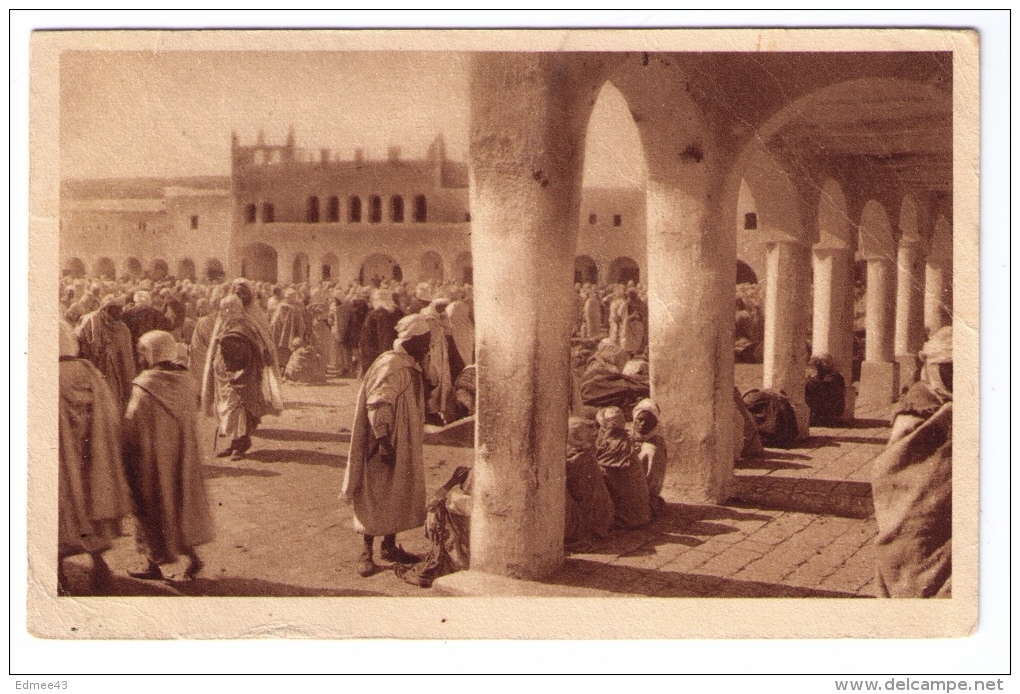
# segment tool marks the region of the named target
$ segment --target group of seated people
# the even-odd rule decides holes
[[[599,409],[595,420],[574,416],[569,418],[565,459],[566,476],[565,493],[564,544],[567,551],[580,552],[590,549],[595,542],[609,536],[612,531],[635,529],[646,525],[662,512],[665,503],[661,495],[667,463],[667,452],[664,439],[656,433],[660,416],[659,406],[645,397],[634,406],[629,425],[624,411],[615,405]],[[427,559],[413,566],[397,567],[397,573],[408,582],[427,588],[439,576],[467,568],[470,556],[469,534],[472,499],[473,473],[469,468],[459,467],[428,503],[425,533],[431,544]]]

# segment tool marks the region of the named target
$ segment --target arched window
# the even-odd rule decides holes
[[[262,218],[263,223],[271,223],[275,221],[275,211],[273,203],[263,203]]]
[[[257,218],[257,206],[253,203],[246,205],[245,212],[245,222],[248,224],[252,224],[256,222]]]
[[[318,223],[320,220],[320,213],[319,198],[316,196],[310,196],[308,199],[306,220],[310,223]]]
[[[353,196],[349,198],[348,205],[348,222],[353,223],[360,223],[362,220],[362,206],[361,199],[357,196]]]
[[[423,223],[427,221],[427,203],[424,195],[416,195],[414,198],[414,221],[418,223]]]
[[[340,217],[340,202],[338,196],[333,196],[329,198],[327,206],[327,221],[332,222],[338,222]]]
[[[404,201],[401,195],[395,195],[390,198],[391,217],[391,221],[398,223],[402,223],[404,220]]]
[[[370,196],[369,205],[370,205],[369,216],[369,223],[380,223],[382,220],[382,208],[381,197],[377,195]]]

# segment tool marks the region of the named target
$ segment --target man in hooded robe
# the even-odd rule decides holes
[[[396,327],[399,320],[403,317],[395,303],[392,291],[388,289],[377,289],[372,294],[372,310],[365,316],[363,326],[360,332],[359,351],[361,364],[367,369],[379,355],[389,350],[397,336]]]
[[[648,524],[652,517],[646,472],[637,455],[637,448],[627,432],[625,415],[620,408],[614,406],[601,409],[596,416],[599,426],[595,449],[596,461],[602,470],[606,486],[613,500],[614,512],[614,526],[623,529],[632,529]]]
[[[628,313],[628,303],[625,291],[623,285],[617,284],[613,288],[609,305],[608,321],[609,325],[609,340],[622,346],[625,338],[626,325]]]
[[[219,433],[227,437],[230,443],[218,456],[239,460],[251,445],[251,437],[265,414],[279,414],[279,410],[267,396],[265,386],[266,371],[269,367],[266,360],[267,351],[253,322],[244,310],[243,303],[237,295],[231,294],[221,301],[219,324],[209,348],[204,375],[202,398],[206,415],[219,417]]]
[[[637,457],[645,472],[648,489],[650,507],[653,518],[660,514],[666,504],[661,494],[668,463],[667,449],[665,439],[657,433],[660,415],[659,407],[651,398],[645,398],[636,405],[633,411],[632,431],[631,437],[637,448]]]
[[[566,462],[566,505],[564,539],[567,550],[582,551],[590,547],[592,542],[607,536],[613,523],[615,513],[612,499],[595,457],[595,426],[591,420],[571,416],[568,423]]]
[[[461,361],[465,366],[474,364],[474,345],[475,327],[471,315],[471,307],[466,298],[464,290],[457,290],[453,295],[452,300],[446,308],[447,321],[456,350]]]
[[[352,309],[349,299],[339,290],[333,293],[330,303],[328,321],[333,338],[337,376],[341,378],[349,378],[352,374],[352,356],[349,348],[345,340]]]
[[[277,307],[270,322],[273,343],[277,351],[278,362],[281,366],[285,366],[289,359],[291,351],[290,345],[295,338],[306,339],[309,333],[310,325],[307,314],[298,291],[294,289],[289,289],[284,292],[284,300]]]
[[[828,352],[811,357],[810,365],[813,372],[805,382],[805,400],[810,412],[809,426],[834,426],[842,420],[844,414],[846,395],[845,380],[835,367],[833,358]]]
[[[111,548],[113,538],[120,534],[120,520],[132,512],[121,459],[120,424],[121,409],[102,375],[89,360],[78,358],[79,347],[70,325],[60,322],[59,361],[58,532],[58,591],[68,592],[68,583],[63,571],[63,560],[70,556],[86,553],[92,557],[91,588],[96,592],[103,592],[110,578],[110,571],[101,554]]]
[[[919,355],[922,361],[920,380],[913,384],[897,404],[888,447],[872,461],[872,488],[878,533],[875,540],[877,557],[876,590],[879,597],[951,597],[952,566],[952,326],[938,330],[923,347]]]
[[[132,577],[156,580],[164,578],[159,565],[174,562],[178,556],[185,556],[190,560],[184,574],[187,579],[194,578],[203,565],[194,548],[213,539],[213,527],[201,469],[201,456],[197,435],[196,386],[186,368],[174,362],[177,350],[173,335],[163,331],[150,331],[139,339],[139,353],[145,368],[135,379],[133,393],[125,414],[123,430],[123,452],[125,472],[132,497],[138,533],[137,538],[139,550],[147,560],[147,567],[131,573]]]
[[[331,331],[328,319],[328,306],[323,302],[313,302],[308,305],[307,310],[310,322],[308,344],[315,347],[321,356],[325,370],[335,372],[337,364],[336,344]]]
[[[598,299],[597,290],[588,284],[583,290],[584,296],[581,337],[587,339],[591,339],[599,337],[603,333],[602,322],[602,312],[601,305]]]
[[[354,529],[363,535],[364,548],[358,566],[359,575],[368,577],[378,570],[373,559],[373,538],[382,534],[381,556],[384,560],[404,564],[419,560],[396,544],[396,533],[422,526],[426,516],[426,501],[423,442],[425,411],[425,388],[422,366],[427,357],[430,343],[429,324],[420,314],[412,314],[399,321],[393,349],[380,355],[368,369],[358,395],[348,461],[343,482],[342,497],[354,507]]]
[[[159,330],[169,332],[173,329],[173,325],[163,312],[153,305],[151,292],[144,290],[137,290],[133,296],[133,304],[123,309],[122,320],[130,331],[136,366],[141,367],[137,347],[138,340],[144,334],[153,330]]]
[[[429,391],[426,400],[426,420],[433,424],[443,425],[456,418],[456,403],[453,386],[454,378],[463,368],[464,364],[457,358],[451,358],[451,339],[445,312],[448,301],[446,297],[438,297],[419,312],[428,322],[430,327],[431,343],[425,373]]]
[[[216,313],[210,310],[210,300],[200,297],[196,302],[196,312],[198,316],[190,340],[188,368],[197,383],[201,385],[203,372],[216,320]]]
[[[295,383],[310,384],[325,384],[327,380],[326,364],[319,350],[315,345],[306,343],[300,338],[295,338],[291,345],[291,355],[284,373],[284,379]]]
[[[132,383],[136,373],[134,353],[130,331],[121,320],[122,310],[122,303],[112,295],[107,295],[100,308],[84,317],[76,332],[81,355],[99,369],[120,405],[121,412],[125,408],[131,395]]]

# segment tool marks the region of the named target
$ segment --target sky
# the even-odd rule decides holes
[[[389,145],[400,145],[405,158],[422,158],[438,133],[444,134],[449,158],[467,161],[469,115],[467,56],[455,52],[130,51],[69,51],[61,54],[61,162],[63,178],[95,178],[147,176],[229,175],[231,130],[236,131],[242,143],[252,143],[262,129],[268,142],[283,142],[292,125],[299,145],[315,151],[326,147],[344,158],[353,158],[354,148],[364,148],[369,158],[385,158]],[[589,186],[643,186],[644,168],[637,131],[621,94],[610,84],[603,89],[590,122],[586,160],[585,184]]]

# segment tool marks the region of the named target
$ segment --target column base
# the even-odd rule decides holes
[[[861,366],[861,375],[859,391],[857,399],[857,406],[870,408],[877,407],[885,407],[897,400],[898,396],[899,365],[891,362],[874,362],[864,361]]]
[[[591,597],[611,595],[612,593],[593,588],[587,588],[580,586],[570,586],[517,579],[473,570],[467,570],[446,575],[435,580],[432,586],[435,595],[457,597]]]

